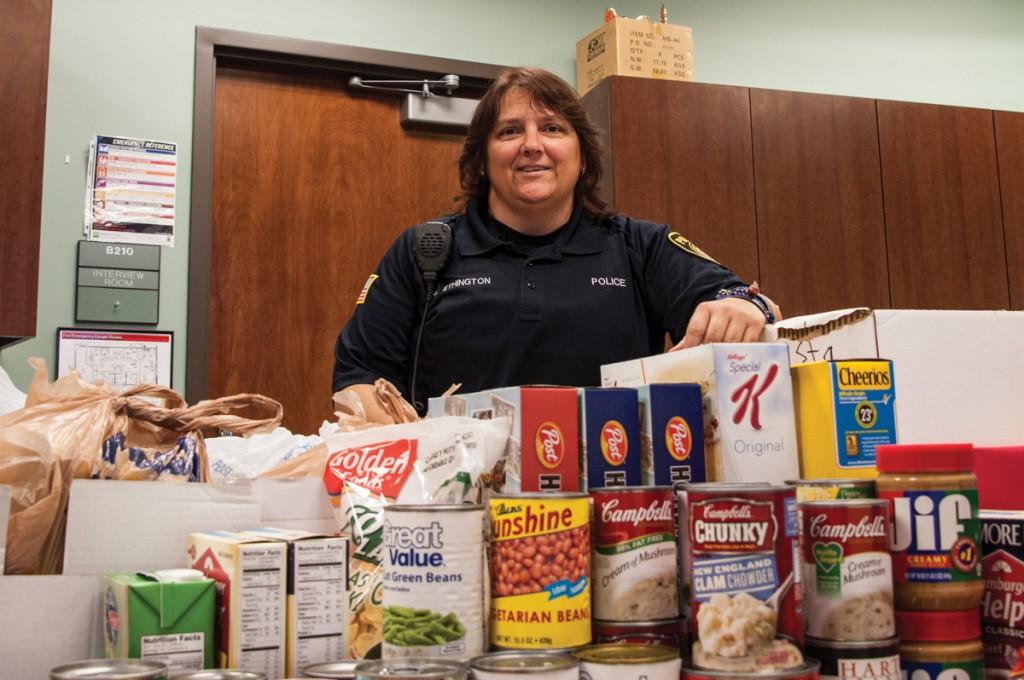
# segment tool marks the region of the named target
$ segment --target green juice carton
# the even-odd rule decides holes
[[[200,670],[214,666],[214,621],[216,593],[214,581],[193,570],[170,570],[153,574],[108,574],[104,580],[103,601],[104,645],[106,658],[134,658],[167,663],[170,670]]]

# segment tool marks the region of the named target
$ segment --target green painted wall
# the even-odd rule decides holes
[[[180,144],[176,247],[164,251],[159,329],[176,331],[174,385],[184,392],[194,34],[199,25],[489,63],[543,66],[574,81],[574,42],[598,26],[606,6],[598,0],[474,0],[288,0],[53,0],[53,10],[43,196],[38,337],[0,352],[0,363],[24,390],[30,377],[25,358],[42,355],[53,367],[55,327],[73,325],[75,246],[81,235],[87,141],[97,133],[175,141]],[[697,79],[706,82],[1024,111],[1024,3],[1019,0],[904,0],[675,0],[667,3],[670,21],[694,27]],[[630,0],[613,4],[621,15],[656,14],[660,4],[653,0]]]

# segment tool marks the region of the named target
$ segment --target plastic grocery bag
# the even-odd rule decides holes
[[[38,574],[59,573],[62,560],[65,514],[71,479],[86,478],[176,481],[206,481],[209,472],[201,429],[215,426],[243,433],[278,425],[283,411],[279,403],[258,395],[242,395],[203,402],[189,408],[177,393],[163,386],[144,385],[119,393],[105,383],[88,383],[74,372],[50,384],[44,360],[29,359],[36,372],[28,391],[25,407],[0,417],[0,484],[11,485],[12,493],[5,568],[7,574]],[[254,407],[266,412],[268,417],[254,421],[230,413]],[[157,406],[143,397],[162,398],[167,406]]]
[[[381,605],[384,507],[391,503],[406,504],[481,502],[482,481],[502,466],[509,426],[507,419],[481,420],[463,417],[444,417],[368,430],[337,434],[325,439],[326,449],[322,471],[325,489],[330,496],[342,533],[351,537],[353,552],[350,560],[349,601],[350,619],[349,656],[353,658],[379,657],[383,619]]]
[[[26,395],[17,388],[4,369],[0,366],[0,416],[10,412],[24,407],[26,398]]]
[[[294,434],[284,427],[278,427],[272,432],[264,434],[254,434],[246,437],[226,436],[207,438],[206,443],[210,464],[211,478],[215,481],[224,481],[256,478],[286,462],[291,460],[314,448],[324,441],[319,437]],[[297,476],[319,476],[323,466],[309,475]]]
[[[384,379],[379,379],[372,385],[353,385],[337,392],[332,396],[338,419],[336,423],[323,422],[319,433],[323,437],[342,432],[366,429],[388,425],[414,422],[419,419],[416,411],[401,395],[397,388],[390,382]]]

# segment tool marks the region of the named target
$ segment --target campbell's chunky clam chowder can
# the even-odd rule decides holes
[[[580,680],[679,680],[682,663],[678,650],[664,646],[623,643],[593,645],[573,653],[580,662]]]
[[[557,494],[495,495],[489,501],[491,532],[491,643],[498,648],[523,649],[565,649],[589,644],[591,637],[591,617],[589,497],[581,493]]]
[[[801,522],[802,565],[805,593],[806,635],[819,639],[841,641],[868,641],[889,639],[895,635],[893,595],[892,561],[889,550],[889,523],[888,504],[887,500],[860,499],[839,501],[811,501],[798,504]]]
[[[691,596],[689,601],[694,663],[701,666],[713,666],[720,657],[732,658],[752,655],[774,643],[779,635],[799,644],[803,640],[804,627],[799,594],[799,568],[795,569],[798,546],[798,525],[795,491],[792,487],[770,485],[709,483],[677,486],[679,497],[679,532],[686,592]],[[788,655],[799,661],[800,651],[789,642],[782,641],[783,648],[772,653],[776,656]],[[723,633],[741,623],[750,634],[732,637]]]
[[[623,487],[592,490],[594,521],[594,531],[592,557],[593,579],[593,609],[595,618],[616,621],[641,621],[678,618],[679,614],[677,573],[678,569],[678,554],[675,536],[675,511],[673,489],[661,487]]]
[[[483,635],[484,615],[483,571],[484,567],[484,508],[479,505],[459,504],[455,505],[390,505],[385,507],[383,534],[384,553],[383,592],[383,657],[388,658],[414,656],[451,657],[467,660],[482,653],[486,647]]]

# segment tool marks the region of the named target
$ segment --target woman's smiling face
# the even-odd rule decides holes
[[[572,126],[561,116],[538,107],[524,90],[515,87],[504,94],[498,118],[487,143],[487,175],[490,183],[489,208],[496,218],[509,225],[517,220],[507,217],[543,214],[562,217],[566,221],[572,211],[575,187],[581,172],[581,152],[578,137]]]

